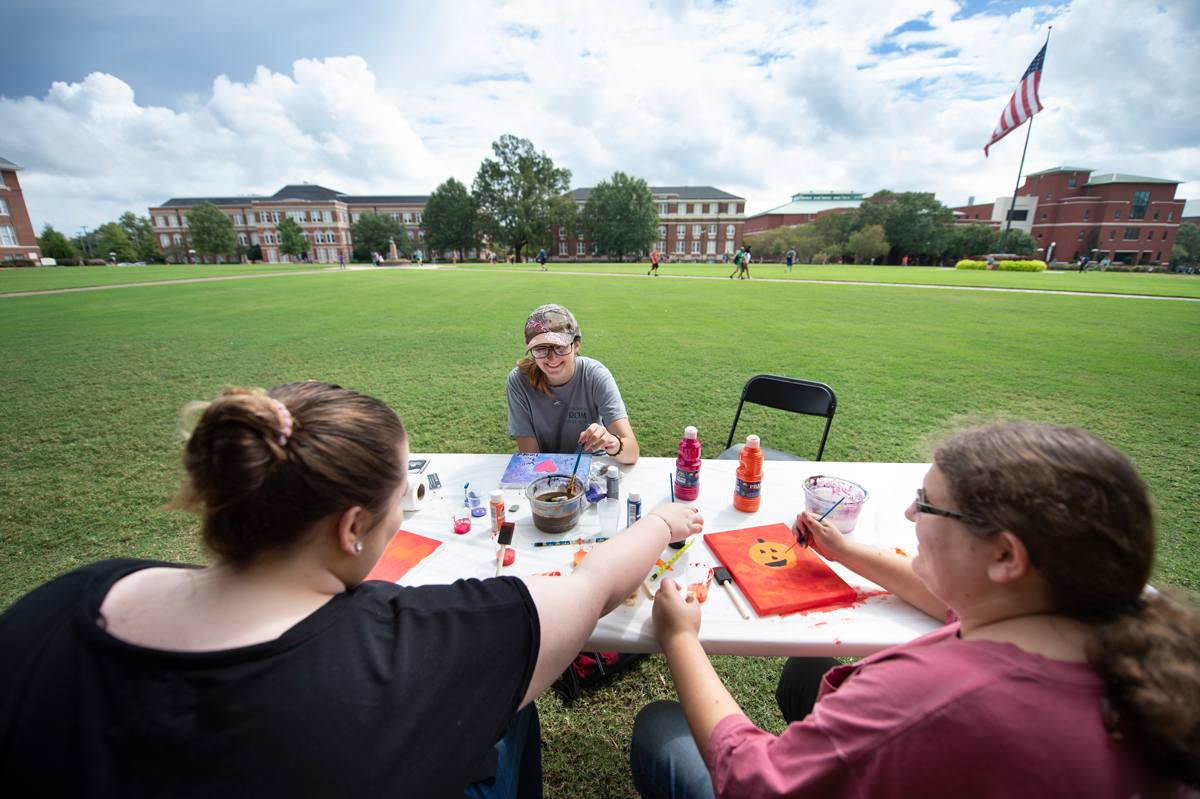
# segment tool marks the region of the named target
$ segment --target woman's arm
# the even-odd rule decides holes
[[[585,451],[592,452],[602,450],[620,463],[634,465],[640,456],[640,448],[628,419],[620,419],[612,422],[606,427],[593,423],[580,436],[579,443],[583,445]]]
[[[671,503],[655,509],[616,537],[597,546],[584,558],[570,575],[562,577],[529,576],[525,581],[537,609],[541,633],[538,660],[523,705],[531,701],[548,687],[574,659],[594,629],[597,621],[636,591],[668,544],[701,532],[704,520],[696,509],[681,503]]]
[[[826,560],[837,562],[939,620],[945,621],[948,606],[932,594],[921,579],[913,571],[910,558],[861,543],[849,541],[830,521],[818,522],[816,514],[801,512],[791,528],[798,539],[802,533],[807,536],[807,544]]]
[[[706,758],[707,746],[713,730],[720,721],[727,716],[742,713],[741,709],[720,680],[698,640],[701,613],[699,603],[691,596],[684,597],[675,581],[667,577],[663,582],[655,598],[653,616],[655,634],[665,654],[674,685],[690,729],[702,756]]]

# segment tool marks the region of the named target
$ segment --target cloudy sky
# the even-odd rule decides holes
[[[1011,193],[1024,143],[1024,127],[995,146],[986,160],[982,149],[1022,74],[1052,29],[1026,172],[1067,165],[1186,181],[1177,196],[1200,199],[1199,4],[1196,0],[1073,0],[1039,6],[1004,0],[813,0],[798,3],[617,0],[589,3],[518,0],[444,0],[434,3],[214,0],[192,3],[141,0],[4,2],[9,59],[0,75],[0,156],[27,168],[20,175],[33,221],[71,233],[177,197],[272,194],[285,184],[307,181],[350,193],[426,194],[451,175],[469,185],[495,139],[508,132],[528,139],[573,173],[572,187],[590,186],[620,170],[659,185],[711,185],[747,198],[750,214],[783,204],[798,190],[932,191],[949,206]]]

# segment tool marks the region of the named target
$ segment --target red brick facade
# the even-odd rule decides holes
[[[650,187],[659,216],[660,241],[655,247],[670,260],[718,260],[724,255],[732,255],[741,247],[745,229],[745,199],[711,187]],[[554,259],[592,258],[592,243],[570,233],[566,228],[557,230],[557,241],[548,252]],[[591,190],[587,188],[573,191],[574,200],[582,207]]]
[[[1074,261],[1085,255],[1096,261],[1107,258],[1111,261],[1154,264],[1168,262],[1186,201],[1174,197],[1179,181],[1120,174],[1093,175],[1092,170],[1074,167],[1058,167],[1027,176],[1017,194],[1034,200],[1028,215],[1032,233],[1045,257],[1060,261]],[[1000,207],[1001,217],[1007,209],[1007,197],[991,205],[964,206],[955,209],[961,221],[984,221],[1003,227],[1004,219],[992,220],[993,207]],[[1096,244],[1090,244],[1093,229],[1098,232]]]
[[[36,234],[29,216],[17,174],[23,168],[0,157],[0,177],[2,181],[0,188],[0,262],[21,259],[38,262],[41,258],[41,253]]]

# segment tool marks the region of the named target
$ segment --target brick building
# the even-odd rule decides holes
[[[1061,261],[1074,261],[1086,254],[1097,261],[1104,258],[1117,262],[1158,264],[1168,260],[1184,210],[1185,200],[1174,198],[1179,181],[1114,173],[1093,175],[1092,170],[1080,167],[1062,166],[1028,175],[1017,193],[1017,204],[1013,227],[1024,229],[1036,238],[1041,256]],[[969,205],[953,209],[961,222],[986,222],[999,229],[1005,224],[1012,198],[1006,197],[986,205]]]
[[[17,175],[24,168],[0,157],[0,260],[27,260],[40,263],[41,252],[34,229],[29,216]]]
[[[288,263],[292,257],[279,252],[276,227],[281,219],[291,217],[301,226],[303,235],[310,243],[310,258],[320,263],[337,263],[339,255],[349,262],[352,252],[351,225],[358,220],[360,214],[368,211],[385,214],[402,223],[419,247],[423,239],[422,214],[428,196],[361,196],[349,195],[317,185],[303,184],[286,186],[271,197],[255,196],[196,198],[175,198],[148,210],[156,240],[169,262],[186,262],[191,256],[187,235],[187,212],[201,203],[211,202],[231,218],[241,247],[261,246],[263,261],[270,263]],[[218,255],[218,261],[223,262],[226,257]]]
[[[793,195],[791,202],[750,217],[746,221],[746,234],[758,233],[784,226],[792,227],[813,222],[824,216],[859,207],[863,201],[862,193],[843,190],[801,192]]]
[[[654,249],[673,259],[716,259],[723,255],[731,255],[741,246],[746,224],[745,199],[712,187],[650,187],[660,220],[660,240]],[[592,243],[583,239],[582,235],[575,236],[563,226],[557,230],[557,246],[551,248],[550,255],[560,258],[590,257],[593,252]],[[581,208],[585,204],[591,188],[574,189],[573,196]]]

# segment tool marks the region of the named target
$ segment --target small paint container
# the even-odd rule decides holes
[[[806,511],[820,517],[836,505],[825,519],[830,522],[843,534],[849,534],[855,529],[862,507],[869,498],[868,492],[861,485],[845,479],[826,475],[816,475],[805,480],[803,484]]]

